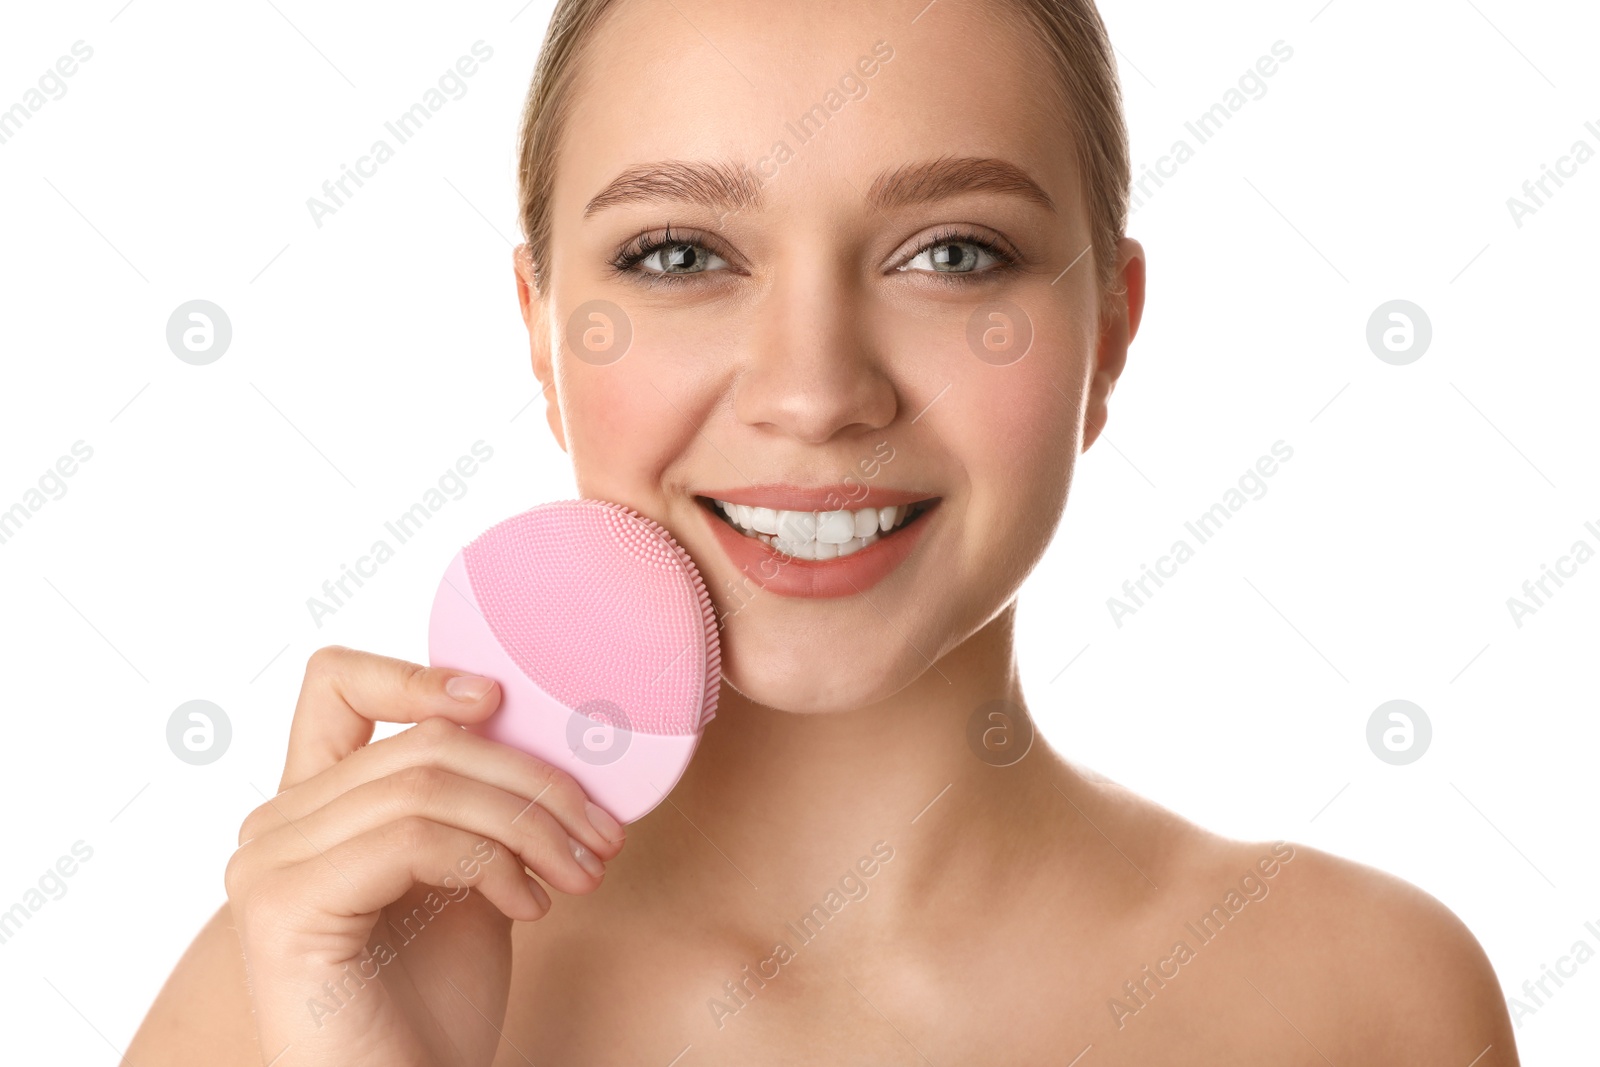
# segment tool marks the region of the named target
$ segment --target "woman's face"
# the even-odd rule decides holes
[[[1099,426],[1142,299],[1142,268],[1132,241],[1120,248],[1130,293],[1113,313],[1103,311],[1080,176],[1047,69],[1022,37],[980,6],[886,0],[778,5],[726,0],[623,3],[604,20],[572,87],[553,194],[550,279],[544,294],[529,293],[524,259],[518,267],[538,375],[549,386],[551,427],[573,461],[580,495],[624,503],[664,524],[697,562],[722,619],[724,678],[753,701],[800,712],[856,708],[896,694],[1002,611],[1045,549],[1063,507],[1076,455]],[[716,500],[737,504],[732,518],[754,528],[778,527],[776,548],[732,525]],[[842,511],[814,529],[808,513]]]

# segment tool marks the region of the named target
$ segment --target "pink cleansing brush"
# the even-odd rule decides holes
[[[659,804],[680,778],[718,701],[721,651],[712,603],[694,563],[664,528],[627,507],[598,499],[542,504],[492,526],[454,556],[437,590],[429,625],[429,663],[493,678],[502,687],[502,704],[492,716],[469,730],[522,750],[573,775],[593,801],[624,823],[635,821]]]

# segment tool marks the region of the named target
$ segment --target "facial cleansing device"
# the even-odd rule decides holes
[[[494,525],[454,555],[436,592],[429,624],[429,663],[493,678],[502,689],[502,705],[486,720],[467,729],[522,750],[571,774],[594,801],[623,823],[635,821],[659,804],[679,780],[717,706],[720,681],[720,647],[714,608],[693,561],[662,526],[619,503],[587,499],[542,504]]]

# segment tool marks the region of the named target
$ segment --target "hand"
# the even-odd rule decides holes
[[[522,752],[459,728],[487,718],[499,704],[499,688],[490,680],[333,645],[312,653],[295,711],[280,792],[245,818],[224,880],[245,959],[262,1053],[275,1067],[381,1065],[490,1065],[505,1016],[511,973],[511,921],[537,921],[551,908],[551,898],[525,867],[563,893],[588,893],[601,885],[605,862],[619,854],[624,834],[617,822],[591,802],[572,776]],[[417,723],[395,736],[370,744],[376,721]]]

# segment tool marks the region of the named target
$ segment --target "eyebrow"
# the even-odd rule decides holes
[[[610,207],[633,203],[680,202],[698,204],[722,213],[762,207],[761,179],[748,167],[738,162],[669,160],[627,167],[585,206],[584,218]],[[870,206],[879,211],[934,201],[966,193],[986,191],[1018,196],[1055,212],[1055,204],[1043,188],[1016,165],[994,157],[945,157],[908,164],[878,174],[865,195]]]

